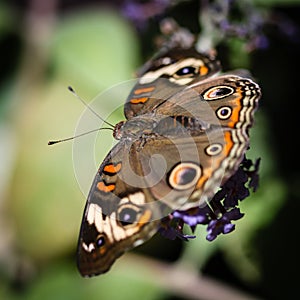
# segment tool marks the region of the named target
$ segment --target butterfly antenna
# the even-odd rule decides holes
[[[84,136],[97,131],[106,129],[110,130],[114,130],[111,128],[98,128],[93,130],[92,130],[75,136],[63,139],[53,141],[49,141],[48,144],[49,145],[53,145],[58,143],[67,141],[72,140],[79,137]]]
[[[110,123],[105,120],[95,111],[79,96],[71,86],[68,86],[68,90],[80,101],[82,102],[84,106],[85,106],[95,115],[106,124],[112,127],[113,129],[114,127],[114,125]]]

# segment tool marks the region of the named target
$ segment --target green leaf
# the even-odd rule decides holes
[[[98,91],[125,80],[132,79],[134,69],[138,64],[138,52],[136,39],[130,26],[114,12],[105,10],[97,11],[83,11],[79,14],[69,14],[58,26],[54,38],[51,44],[54,65],[57,72],[64,76],[68,84],[77,87],[83,87],[89,91],[100,92]]]
[[[22,299],[35,300],[43,299],[44,300],[50,300],[55,299],[59,300],[70,299],[76,300],[87,299],[91,300],[108,299],[120,299],[124,300],[141,299],[150,300],[159,299],[163,292],[148,281],[140,274],[134,274],[134,269],[129,268],[124,272],[116,272],[112,271],[108,273],[92,278],[81,278],[74,265],[59,262],[49,267],[43,272],[31,283],[31,287]]]

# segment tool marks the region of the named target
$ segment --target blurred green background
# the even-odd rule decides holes
[[[78,184],[73,168],[72,141],[49,147],[48,140],[72,136],[85,107],[66,89],[70,84],[84,99],[91,100],[106,89],[133,78],[135,70],[154,53],[154,41],[159,32],[158,21],[165,16],[172,16],[181,25],[196,33],[200,30],[198,22],[199,1],[140,1],[143,5],[168,3],[167,8],[138,24],[124,16],[124,5],[134,1],[87,1],[63,0],[0,1],[0,211],[0,299],[235,299],[280,299],[295,295],[298,291],[299,245],[297,240],[299,233],[298,217],[300,205],[299,188],[300,180],[298,143],[297,139],[299,67],[300,36],[299,29],[300,1],[260,0],[253,1],[263,13],[274,13],[274,23],[284,20],[291,29],[285,35],[267,26],[268,47],[247,53],[241,48],[244,42],[236,39],[222,40],[216,46],[225,70],[241,67],[248,67],[262,87],[263,96],[251,137],[250,158],[262,158],[260,188],[240,205],[245,217],[236,222],[236,230],[210,243],[205,240],[205,227],[197,229],[197,239],[187,242],[166,240],[158,235],[147,243],[125,255],[116,262],[108,274],[89,279],[81,278],[76,268],[76,246],[85,200],[86,184]],[[111,131],[98,133],[94,172],[113,143]],[[122,93],[97,102],[97,112],[102,115],[108,114],[112,101],[117,108],[123,105],[127,95]],[[124,118],[120,109],[108,119],[115,124]],[[87,184],[93,179],[93,170],[85,175]],[[85,143],[85,138],[78,138],[75,143]]]

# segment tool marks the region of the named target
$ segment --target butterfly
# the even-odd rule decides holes
[[[125,121],[121,121],[115,126],[113,136],[119,141],[108,154],[97,172],[89,193],[84,211],[79,237],[77,255],[77,265],[82,276],[92,276],[107,272],[118,257],[127,251],[147,241],[158,231],[160,220],[174,210],[186,210],[206,204],[213,196],[221,185],[235,173],[249,146],[249,132],[261,94],[259,86],[251,79],[246,76],[233,73],[220,74],[221,66],[215,57],[200,53],[193,47],[188,49],[174,48],[158,55],[147,63],[140,72],[138,81],[131,91],[124,105]]]

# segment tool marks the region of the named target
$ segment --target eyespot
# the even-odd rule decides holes
[[[97,248],[100,248],[104,246],[105,244],[105,237],[102,235],[101,235],[97,237],[96,244]]]
[[[183,190],[188,189],[192,187],[196,184],[199,179],[201,175],[201,170],[200,166],[194,163],[181,163],[177,165],[172,169],[168,178],[169,183],[172,188],[179,190]]]
[[[232,111],[231,107],[225,106],[221,107],[216,111],[216,113],[217,117],[222,120],[224,120],[228,119],[231,115]]]
[[[214,156],[219,154],[219,152],[220,154],[223,148],[222,144],[217,143],[213,143],[215,144],[212,144],[205,148],[205,153],[210,156]]]
[[[119,209],[118,214],[118,220],[121,225],[124,226],[130,225],[136,223],[137,221],[140,210],[136,207],[131,205],[124,205]]]
[[[195,74],[196,72],[196,68],[191,66],[186,66],[184,67],[179,69],[174,75],[175,75],[179,77],[190,77],[190,76]]]
[[[228,96],[234,93],[234,88],[230,86],[218,86],[210,88],[201,94],[205,100],[215,100],[223,98]]]

